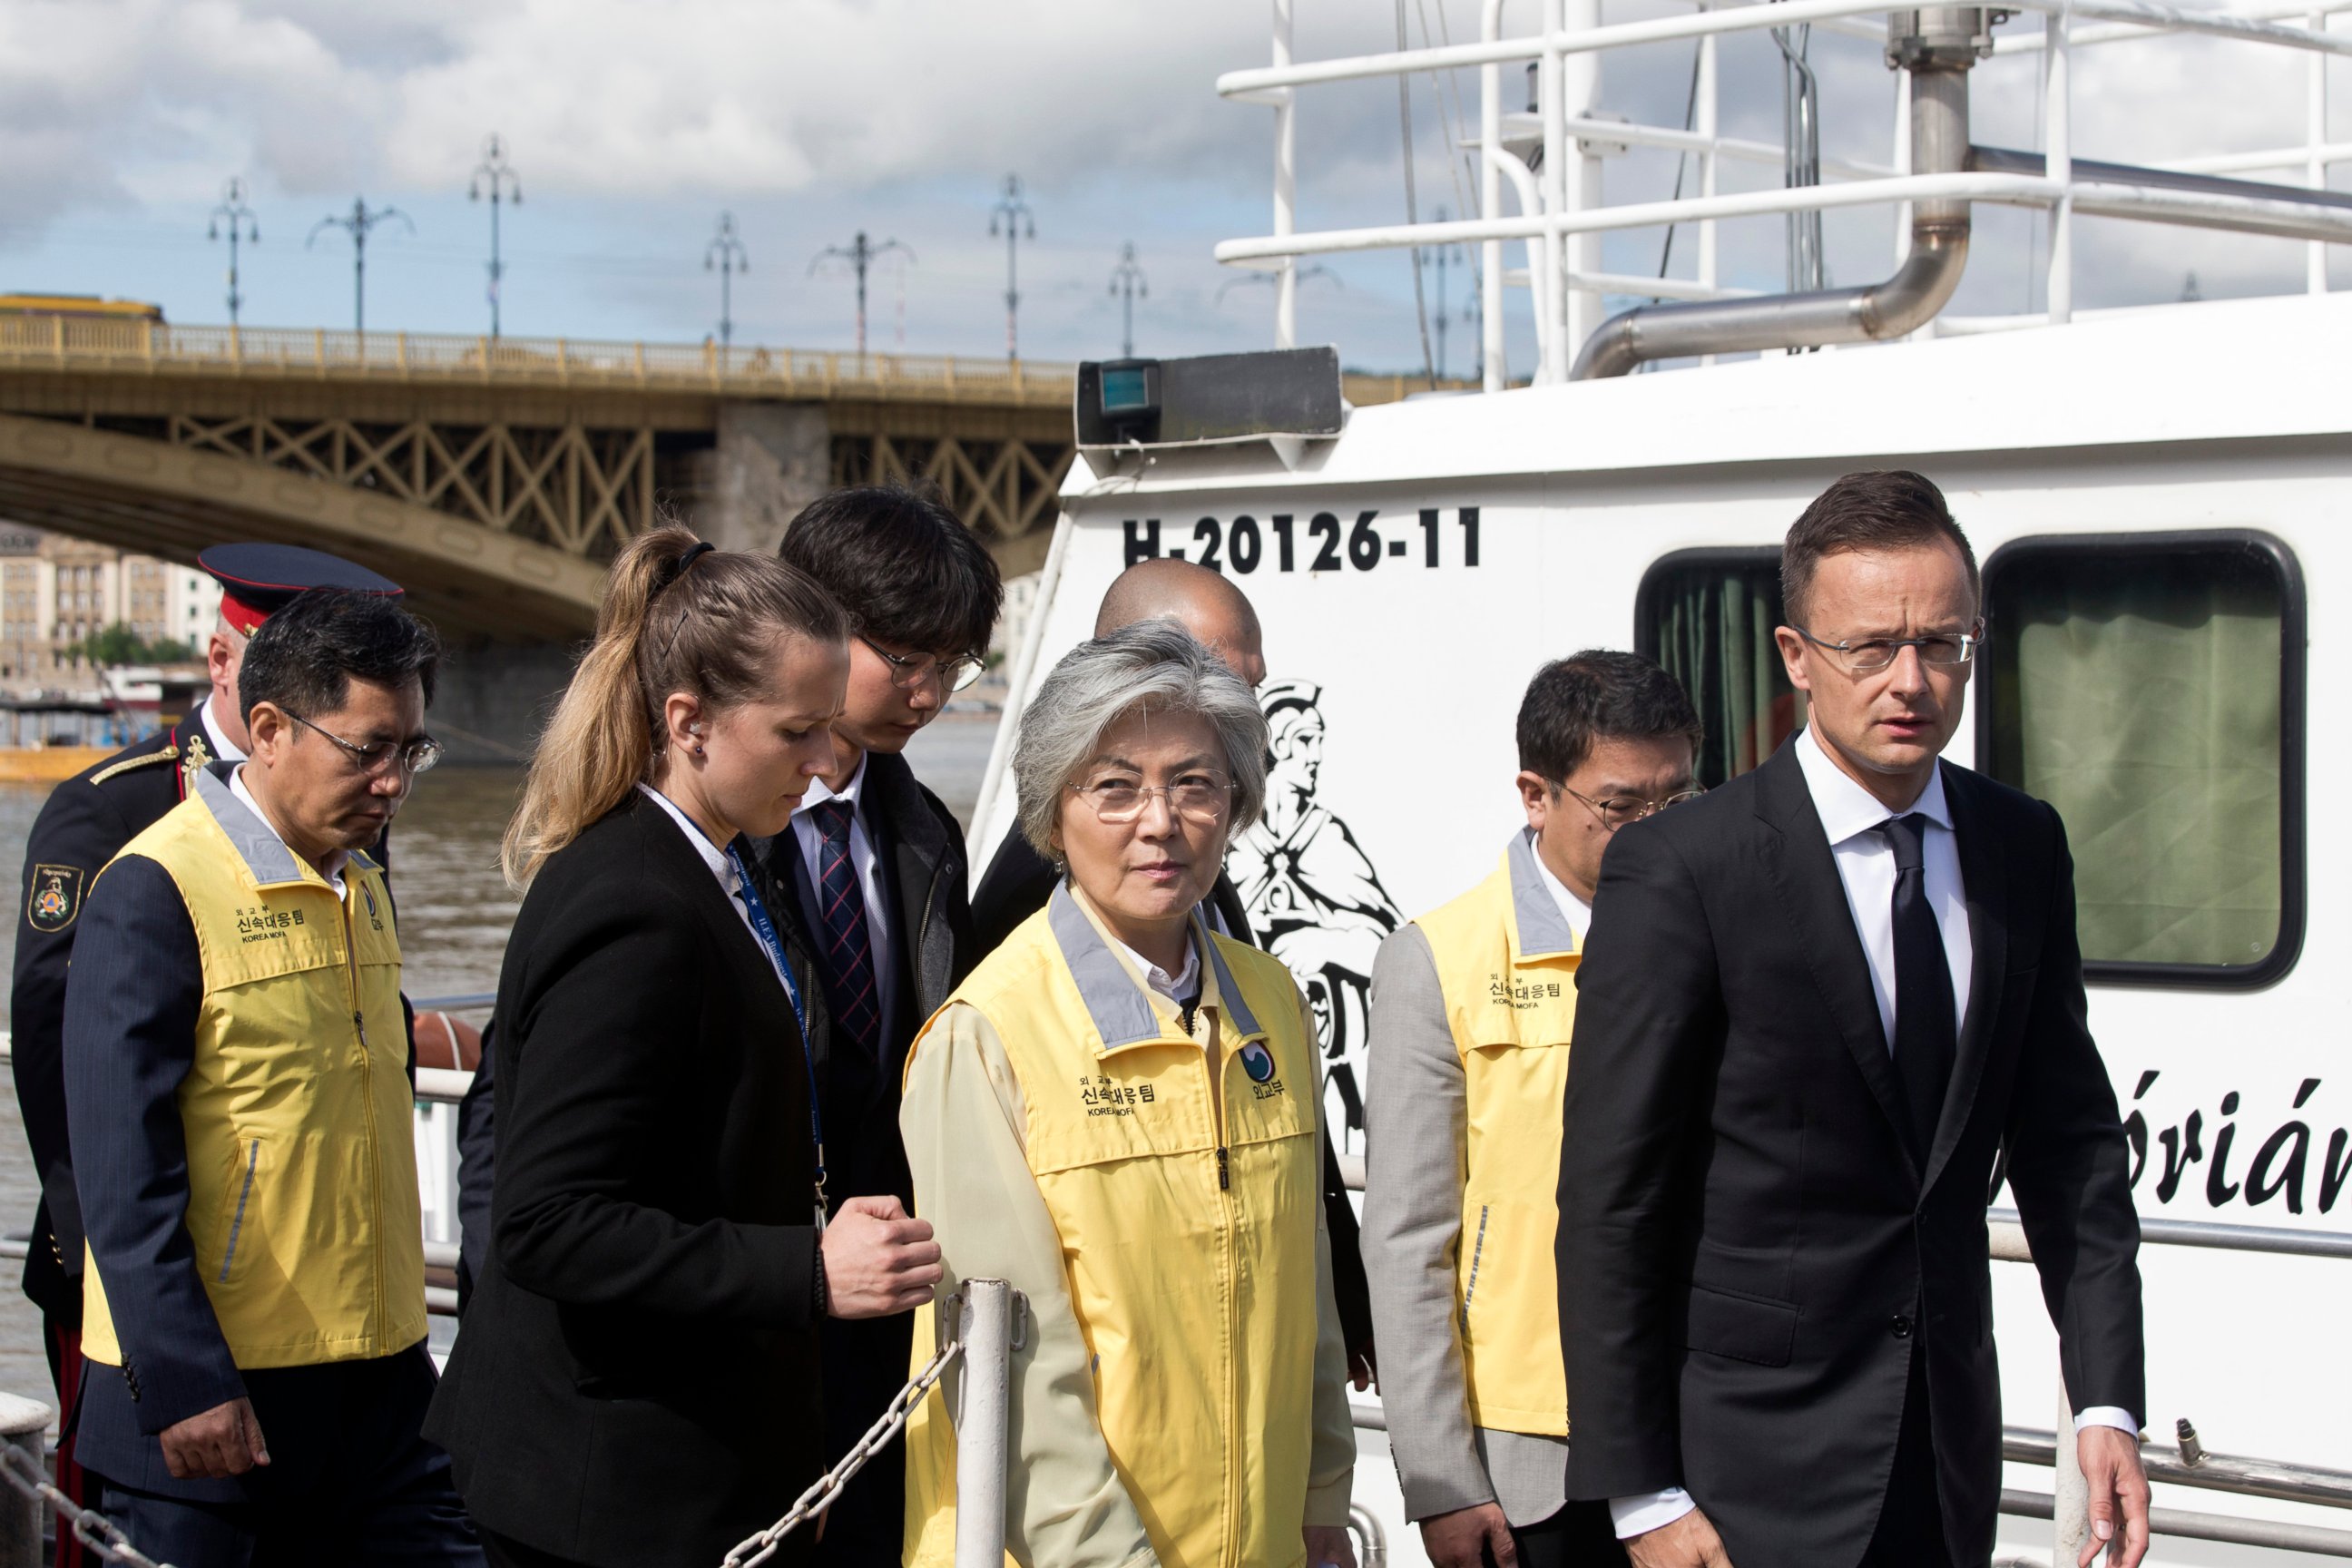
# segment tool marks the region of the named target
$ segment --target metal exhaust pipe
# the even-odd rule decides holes
[[[1643,306],[1609,318],[1585,342],[1570,374],[1572,381],[1623,376],[1645,361],[1887,340],[1905,336],[1932,319],[1948,302],[1961,278],[1970,241],[1969,207],[1965,200],[1942,199],[1915,203],[1909,256],[1891,278],[1872,286],[1743,300]],[[1990,47],[1990,22],[1983,8],[1959,7],[1892,13],[1887,57],[1890,65],[1911,72],[1914,165],[1918,174],[1960,173],[1968,168],[1970,151],[1967,72]]]

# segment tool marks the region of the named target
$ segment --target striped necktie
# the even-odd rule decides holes
[[[835,1030],[871,1057],[878,1058],[881,1018],[867,910],[852,855],[850,841],[854,807],[851,802],[832,798],[810,808],[821,835],[817,861],[817,900],[824,944],[821,967],[824,988]]]

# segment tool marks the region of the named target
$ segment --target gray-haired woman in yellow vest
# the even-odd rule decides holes
[[[920,1215],[935,1226],[948,1279],[1003,1278],[1029,1299],[1029,1332],[1013,1364],[1007,1547],[1030,1568],[1289,1568],[1354,1563],[1346,1531],[1354,1448],[1319,1194],[1320,1079],[1312,1016],[1279,961],[1211,931],[1201,912],[1233,832],[1256,817],[1264,785],[1265,726],[1249,689],[1178,626],[1151,621],[1081,646],[1055,668],[1024,714],[1013,761],[1022,834],[1067,871],[1050,900],[971,974],[916,1041],[900,1112]],[[935,1393],[909,1433],[908,1563],[950,1562],[954,1526],[952,1429]]]

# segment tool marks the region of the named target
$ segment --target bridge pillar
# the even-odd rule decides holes
[[[711,488],[695,521],[698,531],[721,548],[766,552],[776,549],[793,516],[831,487],[831,427],[825,405],[814,403],[729,402],[719,405]]]
[[[444,744],[451,762],[482,763],[527,762],[540,731],[568,683],[585,642],[514,644],[475,640],[447,645],[438,672],[435,700],[426,716],[425,729]]]

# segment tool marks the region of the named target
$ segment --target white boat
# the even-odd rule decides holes
[[[1843,471],[1913,467],[1941,484],[1984,564],[1991,637],[1952,756],[2059,804],[2077,860],[2093,1024],[2130,1124],[2147,1290],[2151,1449],[2160,1478],[2156,1562],[2252,1564],[2352,1554],[2351,1478],[2352,1074],[2340,1029],[2352,990],[2334,958],[2352,934],[2352,844],[2323,786],[2352,767],[2343,724],[2326,720],[2335,591],[2352,588],[2352,298],[2326,293],[2325,245],[2352,238],[2352,199],[2221,176],[2264,171],[2325,185],[2326,59],[2352,47],[2326,19],[2352,0],[2216,13],[2128,0],[2032,0],[2001,12],[1884,13],[1842,0],[1601,14],[1600,0],[1547,0],[1503,29],[1504,0],[1486,0],[1481,39],[1352,59],[1293,62],[1280,0],[1273,66],[1223,78],[1226,96],[1276,105],[1275,232],[1220,247],[1221,258],[1278,270],[1277,347],[1288,347],[1296,268],[1313,255],[1457,241],[1480,247],[1486,391],[1343,412],[1267,394],[1299,361],[1225,367],[1120,361],[1081,386],[1082,450],[1010,692],[1009,719],[1058,655],[1088,635],[1103,586],[1140,555],[1180,553],[1233,575],[1264,619],[1276,760],[1271,825],[1242,838],[1231,869],[1322,1013],[1335,1084],[1360,1072],[1364,984],[1381,935],[1474,883],[1517,823],[1512,718],[1538,663],[1596,644],[1656,652],[1700,697],[1713,780],[1754,763],[1801,721],[1770,651],[1778,541],[1806,501]],[[1464,221],[1316,234],[1293,231],[1293,126],[1318,84],[1477,67],[1483,212]],[[1717,133],[1715,38],[1795,22],[1871,32],[1904,64],[1891,166],[1824,184],[1723,195],[1717,165],[1758,151]],[[2089,48],[2177,51],[2206,74],[2185,120],[2298,57],[2311,103],[2304,145],[2173,158],[2162,168],[2079,161],[2071,144],[2073,62]],[[2294,295],[2095,311],[2073,309],[2075,216],[2131,217],[2136,246],[2218,228],[2282,250],[2308,286]],[[1867,203],[1895,220],[1886,285],[1796,300],[1736,297],[1717,275],[1719,223]],[[2000,1558],[2050,1563],[2056,1342],[2029,1266],[1993,1265],[2011,1459]],[[2017,319],[1938,320],[1967,258],[1969,216],[1989,203],[2049,214],[2042,310]],[[1690,129],[1605,118],[1610,51],[1680,39],[1699,54]],[[1669,284],[1604,274],[1596,236],[1669,221],[1698,230],[1695,274]],[[2040,155],[1971,149],[1966,109],[1970,82],[2027,82],[2040,96]],[[1606,205],[1602,159],[1630,145],[1687,151],[1699,176],[1675,204]],[[1421,1563],[1368,1399],[1357,1485],[1396,1563]],[[982,866],[1013,820],[1006,724],[980,802],[972,863]],[[1529,289],[1539,344],[1529,384],[1506,387],[1503,322],[1515,288]],[[2210,1449],[2336,1471],[2333,1479],[2186,1464],[2171,1446],[2185,1420]],[[1605,298],[1641,291],[1699,304],[1606,319]],[[1255,410],[1221,426],[1218,377],[1250,389]],[[1538,108],[1514,113],[1528,60],[1538,62]],[[1360,1149],[1346,1089],[1334,1089],[1331,1121]]]

